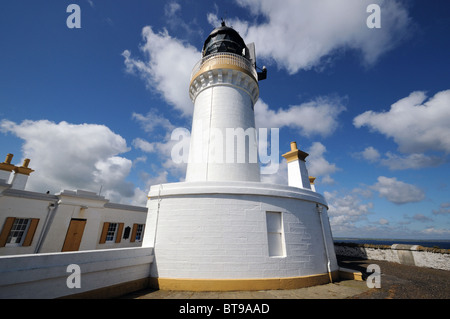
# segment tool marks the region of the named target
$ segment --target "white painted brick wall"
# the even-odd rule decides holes
[[[159,199],[153,195],[149,204],[149,218],[154,221],[158,220],[154,268],[151,275],[165,278],[202,278],[206,279],[235,278],[264,278],[302,276],[327,273],[324,247],[318,214],[315,208],[316,203],[294,198],[274,196],[264,196],[245,194],[205,193],[208,189],[208,183],[199,188],[200,195],[184,195],[180,189],[178,195],[165,196],[163,192],[158,213],[155,203]],[[284,234],[286,246],[286,257],[269,257],[268,252],[266,217],[266,211],[283,212]],[[337,269],[336,257],[332,256],[332,271]],[[331,231],[327,229],[328,237],[331,238]],[[186,183],[186,188],[191,184]]]

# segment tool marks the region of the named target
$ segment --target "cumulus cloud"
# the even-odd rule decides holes
[[[368,65],[375,63],[380,56],[393,48],[407,36],[411,25],[411,20],[406,9],[400,1],[388,0],[362,0],[356,1],[334,0],[287,0],[281,3],[271,0],[237,0],[238,4],[247,9],[256,17],[253,22],[242,21],[237,19],[226,20],[249,42],[255,42],[258,56],[268,61],[275,61],[279,67],[285,69],[292,74],[297,72],[301,69],[310,69],[324,63],[329,56],[340,50],[352,49],[361,52],[363,62]],[[382,14],[382,27],[378,29],[369,29],[365,23],[369,15],[366,11],[368,4],[376,3],[380,5]],[[208,16],[208,21],[216,24],[219,19],[211,12]]]
[[[450,202],[445,202],[440,205],[439,209],[431,211],[435,215],[445,215],[450,214]]]
[[[171,2],[166,3],[164,7],[164,13],[165,21],[168,26],[171,30],[177,30],[183,32],[187,36],[192,35],[190,34],[197,35],[203,38],[203,33],[195,20],[191,21],[187,23],[183,18],[183,17],[187,15],[183,15],[182,8],[180,4],[174,1],[169,1]]]
[[[321,181],[329,184],[334,182],[330,175],[340,169],[334,164],[329,163],[325,158],[324,154],[326,151],[326,147],[322,143],[318,142],[314,142],[311,146],[307,151],[309,155],[307,159],[308,173],[312,176],[317,177],[321,177]]]
[[[161,128],[163,132],[174,130],[175,126],[170,122],[170,120],[159,114],[159,113],[156,109],[152,109],[145,115],[134,112],[132,114],[132,119],[136,120],[140,125],[145,132],[150,133],[154,131],[157,127]]]
[[[144,54],[144,58],[142,59],[132,57],[130,50],[125,50],[122,54],[127,72],[133,74],[140,76],[145,82],[148,88],[157,92],[171,105],[184,116],[188,116],[192,115],[193,107],[189,97],[188,90],[186,86],[189,82],[192,69],[195,64],[201,57],[201,53],[194,47],[177,39],[170,36],[167,30],[155,33],[150,26],[143,27],[142,34],[144,44],[140,47],[140,51]]]
[[[431,218],[426,216],[422,214],[416,214],[411,218],[415,220],[415,221],[424,222],[429,222],[433,220]]]
[[[287,162],[282,160],[279,164],[278,166],[278,170],[277,171],[270,174],[265,174],[261,173],[261,182],[266,183],[276,184],[283,185],[288,185],[288,177],[287,166]]]
[[[366,160],[370,162],[374,162],[378,161],[380,157],[380,153],[373,147],[371,146],[366,148],[361,152],[356,154],[355,153],[356,157],[361,157]]]
[[[34,191],[44,192],[48,190],[52,192],[57,192],[63,189],[81,189],[99,192],[102,186],[102,195],[106,195],[110,200],[118,200],[134,196],[134,188],[133,184],[125,180],[132,168],[132,161],[118,155],[129,151],[126,141],[119,135],[113,132],[107,126],[92,124],[72,124],[65,122],[56,123],[46,120],[34,121],[26,120],[19,124],[3,119],[0,123],[0,130],[4,133],[11,133],[24,140],[22,148],[23,156],[31,159],[30,167],[35,170],[28,182],[27,189]]]
[[[441,229],[433,227],[429,227],[425,229],[420,232],[426,235],[449,236],[450,234],[450,229]]]
[[[172,139],[170,135],[158,142],[150,142],[141,138],[135,138],[132,142],[133,147],[140,150],[145,153],[152,153],[156,155],[161,163],[161,167],[153,169],[159,171],[158,176],[163,176],[167,179],[169,172],[174,180],[180,181],[184,180],[187,166],[186,161],[174,160],[172,152],[174,149],[179,150],[182,152],[186,151],[187,154],[176,154],[176,156],[188,158],[190,138],[190,135],[179,136],[179,139],[176,138]]]
[[[146,153],[151,153],[156,152],[156,147],[155,143],[151,143],[141,138],[136,138],[132,141],[132,145],[136,148]]]
[[[362,152],[358,152],[353,154],[355,158],[361,158],[371,163],[377,163],[383,166],[385,166],[392,170],[418,169],[428,167],[435,167],[440,165],[444,163],[445,159],[441,157],[437,156],[431,156],[424,154],[420,153],[406,154],[408,155],[398,154],[389,151],[385,153],[383,158],[378,150],[371,146],[366,148]]]
[[[282,109],[274,110],[270,109],[268,105],[260,99],[255,106],[255,122],[257,127],[266,128],[275,128],[288,127],[298,129],[301,134],[307,136],[315,135],[328,136],[336,130],[339,124],[337,119],[339,114],[345,110],[341,99],[325,97],[319,97],[314,100],[298,105],[291,106],[287,109]]]
[[[379,175],[377,183],[369,187],[374,191],[378,192],[380,197],[385,197],[389,201],[396,204],[403,204],[411,202],[417,202],[422,201],[425,197],[425,193],[421,189],[416,186],[400,181],[398,181],[395,177],[391,178],[380,176]]]
[[[328,203],[329,208],[328,212],[330,220],[330,224],[334,233],[345,233],[355,229],[355,224],[363,220],[367,220],[367,216],[371,213],[373,206],[371,202],[367,203],[363,203],[358,196],[352,194],[348,194],[344,196],[340,196],[336,191],[330,192],[325,191],[324,195]]]
[[[450,127],[448,124],[450,121],[450,89],[436,93],[432,98],[428,99],[425,93],[420,91],[412,92],[409,96],[402,99],[391,105],[390,111],[382,112],[367,111],[355,117],[353,123],[358,128],[366,126],[373,131],[379,132],[389,138],[392,138],[398,145],[400,151],[407,153],[421,153],[427,151],[442,151],[448,154],[450,151]]]
[[[386,152],[386,158],[383,158],[380,163],[385,166],[392,170],[417,169],[428,167],[435,167],[441,165],[445,161],[442,157],[434,156],[428,156],[424,154],[415,153],[407,155],[403,155],[395,154],[391,152]]]

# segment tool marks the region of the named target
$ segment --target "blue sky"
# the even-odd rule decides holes
[[[334,236],[393,238],[435,238],[450,239],[450,167],[449,163],[450,143],[450,20],[448,16],[450,5],[446,0],[389,1],[361,0],[282,1],[199,1],[127,1],[107,0],[71,1],[3,1],[0,5],[0,144],[3,155],[14,153],[13,164],[19,164],[28,156],[35,171],[30,177],[27,190],[56,193],[63,189],[83,189],[98,192],[115,202],[144,205],[150,185],[184,180],[186,166],[174,164],[169,155],[174,143],[169,137],[176,127],[190,128],[193,106],[188,97],[189,76],[206,37],[223,17],[248,42],[255,42],[258,65],[268,67],[268,79],[260,83],[260,98],[255,108],[257,127],[280,128],[280,155],[289,150],[289,144],[293,139],[308,154],[307,163],[310,174],[317,177],[315,188],[326,197],[330,207],[329,214]],[[81,28],[69,29],[66,24],[68,4],[77,3],[81,9]],[[367,28],[367,5],[377,3],[381,10],[381,29]],[[287,184],[286,165],[281,163],[278,173],[264,176],[264,181]]]

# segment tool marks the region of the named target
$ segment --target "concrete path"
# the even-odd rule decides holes
[[[369,290],[365,282],[359,281],[348,280],[329,284],[299,289],[285,290],[246,291],[216,292],[197,292],[150,290],[144,290],[124,296],[124,298],[141,299],[339,299],[348,298],[360,294]]]
[[[364,281],[345,280],[329,284],[305,288],[288,290],[246,291],[220,292],[193,292],[150,290],[143,290],[121,297],[127,299],[252,299],[450,299],[450,271],[404,265],[383,261],[355,259],[339,256],[338,261],[341,267],[360,271],[363,275]],[[373,272],[367,272],[367,267],[371,264],[379,265],[381,272],[381,288],[368,288],[365,280]]]

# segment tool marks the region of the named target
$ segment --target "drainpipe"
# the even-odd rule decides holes
[[[161,197],[162,184],[159,185],[158,198],[158,203],[156,215],[155,228],[154,235],[153,246],[154,251],[155,249],[157,233],[158,224],[159,216],[160,207]]]
[[[323,224],[322,214],[323,210],[323,206],[320,205],[316,203],[316,208],[319,215],[323,239],[325,250],[327,262],[327,268],[330,281],[330,283],[334,283],[333,282],[331,271],[331,263],[327,246],[325,232]]]
[[[58,206],[58,202],[54,202],[49,204],[46,218],[44,222],[43,228],[38,240],[35,250],[35,253],[39,253],[42,247],[42,244],[47,235],[54,218],[54,216]]]

